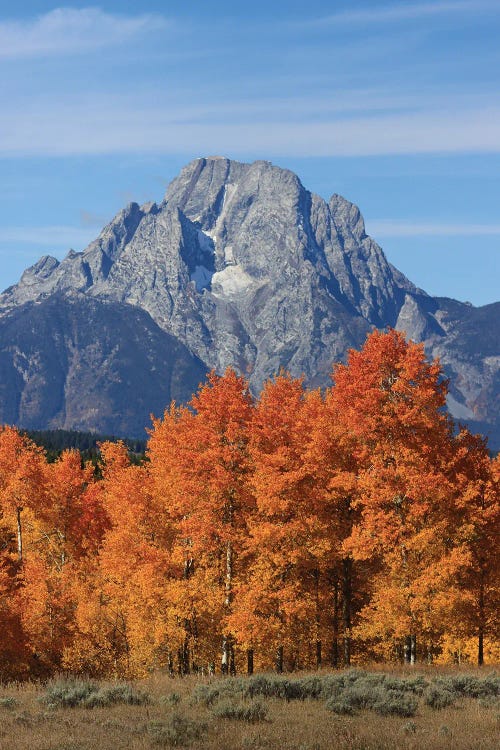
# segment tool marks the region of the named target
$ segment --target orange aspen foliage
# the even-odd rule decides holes
[[[58,460],[46,466],[45,479],[46,484],[47,504],[40,515],[46,526],[47,530],[46,534],[48,545],[47,554],[51,559],[51,564],[58,569],[62,568],[69,560],[82,555],[85,538],[88,534],[88,528],[82,523],[86,504],[86,491],[93,481],[93,468],[89,463],[86,467],[81,467],[81,458],[79,452],[75,450],[65,450]]]
[[[41,675],[49,673],[61,667],[62,653],[70,642],[75,604],[73,593],[73,580],[76,574],[76,561],[81,555],[89,529],[81,525],[87,488],[92,479],[93,471],[91,466],[82,468],[80,454],[76,451],[64,451],[58,461],[44,466],[45,502],[36,515],[29,552],[23,569],[22,608],[22,623],[32,652],[35,656],[36,672]]]
[[[452,490],[446,471],[451,449],[451,423],[444,411],[447,384],[442,378],[439,364],[426,362],[423,346],[407,342],[402,334],[392,330],[386,333],[376,331],[371,334],[360,352],[350,352],[347,364],[335,367],[332,396],[343,424],[358,441],[360,466],[358,478],[359,498],[357,505],[360,516],[352,531],[349,546],[355,558],[372,560],[376,571],[372,579],[370,604],[363,611],[357,634],[378,641],[386,656],[392,645],[404,644],[406,660],[413,662],[416,656],[416,635],[424,640],[429,653],[433,647],[433,639],[439,629],[431,604],[433,590],[437,582],[435,572],[448,556],[443,537]]]
[[[2,538],[2,557],[0,569],[0,623],[5,636],[3,640],[4,664],[0,671],[9,676],[22,675],[25,671],[36,672],[23,623],[25,607],[23,600],[23,583],[26,579],[23,569],[27,559],[36,554],[35,545],[37,537],[36,516],[43,508],[46,501],[44,477],[45,462],[42,450],[14,428],[5,426],[0,429],[0,503]]]
[[[265,385],[255,411],[251,427],[252,484],[257,508],[250,521],[249,554],[249,571],[233,620],[240,639],[257,650],[260,664],[263,651],[269,659],[273,652],[277,653],[276,667],[282,669],[283,652],[288,664],[307,666],[322,664],[323,644],[328,643],[332,661],[336,634],[332,601],[334,583],[332,579],[342,556],[342,534],[344,530],[343,505],[352,487],[353,475],[348,469],[349,459],[340,435],[331,421],[320,392],[305,393],[302,381],[281,374]]]
[[[500,652],[494,650],[494,642],[496,638],[500,600],[499,572],[500,568],[499,550],[500,526],[500,458],[490,459],[484,439],[463,428],[454,440],[453,462],[451,468],[455,489],[455,502],[451,509],[449,537],[452,541],[458,563],[454,572],[453,582],[443,598],[442,606],[447,615],[447,649],[457,661],[463,658],[476,658],[479,666],[485,662],[485,649],[498,658]],[[475,643],[475,653],[471,653],[469,643],[472,639]]]
[[[127,450],[123,444],[106,443],[100,446],[103,465],[102,472],[103,477],[98,486],[98,495],[92,498],[97,507],[102,507],[106,520],[106,527],[97,558],[93,557],[79,566],[75,587],[76,597],[74,632],[72,640],[64,650],[63,663],[66,668],[82,671],[97,675],[127,673],[129,648],[120,591],[117,596],[113,586],[115,582],[119,587],[119,578],[113,571],[106,575],[106,565],[103,561],[103,551],[107,537],[117,526],[126,530],[133,517],[128,504],[134,500],[125,492],[125,501],[123,501],[123,492],[118,492],[121,476],[130,466]],[[121,559],[116,563],[121,567],[127,565],[128,551],[121,549]]]
[[[221,668],[223,672],[233,672],[235,668],[233,634],[227,629],[227,619],[231,614],[241,570],[241,556],[247,521],[253,502],[249,489],[248,428],[253,406],[246,381],[228,369],[222,378],[210,373],[208,380],[191,402],[191,409],[172,410],[166,413],[163,420],[155,420],[149,448],[150,470],[156,492],[162,496],[177,533],[172,553],[174,561],[182,568],[182,582],[177,591],[184,593],[184,617],[185,641],[179,645],[179,669],[187,672],[190,663],[216,664],[218,652],[222,649]]]
[[[212,373],[186,408],[173,406],[153,422],[145,463],[132,466],[125,444],[103,443],[100,468],[82,467],[79,453],[66,450],[54,464],[47,463],[42,450],[12,427],[0,427],[0,679],[45,677],[62,669],[98,676],[142,676],[158,667],[182,674],[192,670],[233,672],[242,667],[289,669],[320,666],[328,659],[333,666],[375,658],[415,660],[417,655],[431,659],[492,661],[500,657],[495,628],[499,604],[500,458],[490,459],[484,440],[461,428],[457,434],[445,410],[447,387],[438,362],[427,362],[422,346],[407,342],[401,332],[373,332],[360,352],[351,352],[346,364],[334,367],[334,385],[324,392],[304,390],[302,381],[282,373],[265,384],[258,401],[253,400],[245,380],[229,370],[221,377]]]
[[[0,639],[0,680],[5,681],[30,677],[31,665],[31,659],[21,621],[22,608],[19,597],[20,581],[18,574],[20,565],[17,558],[16,541],[16,536],[9,525],[0,522],[0,627],[2,635]]]
[[[22,435],[14,428],[6,426],[0,429],[0,508],[4,519],[16,531],[17,550],[18,560],[22,562],[24,555],[24,548],[26,544],[24,524],[24,516],[28,515],[28,529],[33,512],[41,510],[45,504],[44,471],[44,460],[43,451],[26,437]]]
[[[100,484],[102,502],[108,522],[99,552],[97,563],[81,581],[82,596],[76,613],[77,633],[71,648],[65,652],[65,665],[73,668],[93,670],[97,660],[103,673],[125,674],[131,676],[143,676],[153,663],[159,666],[168,666],[170,642],[180,637],[173,599],[169,591],[169,579],[172,575],[172,564],[167,542],[169,535],[162,509],[156,507],[147,467],[131,465],[124,445],[107,443],[100,447],[104,462],[103,480]]]
[[[249,516],[249,537],[245,545],[248,571],[241,585],[232,619],[232,625],[241,643],[256,653],[260,665],[263,658],[271,659],[277,654],[277,668],[282,670],[283,648],[292,646],[294,639],[304,637],[301,625],[314,608],[314,604],[301,588],[300,553],[304,548],[299,539],[307,534],[306,522],[301,523],[299,505],[301,497],[300,484],[302,480],[301,441],[295,433],[300,430],[304,391],[301,380],[294,380],[283,373],[273,381],[266,383],[256,407],[251,424],[250,455],[253,468],[251,482],[256,505],[255,512]]]
[[[359,470],[356,440],[342,425],[331,389],[326,394],[314,418],[309,442],[304,457],[310,468],[313,479],[314,512],[323,523],[317,539],[323,548],[322,561],[322,574],[326,587],[323,610],[327,615],[328,628],[326,639],[329,643],[330,662],[335,668],[342,660],[345,665],[350,665],[352,645],[352,620],[365,599],[366,583],[364,579],[366,575],[365,566],[353,560],[348,544],[354,525],[359,519],[359,485],[358,478]],[[340,652],[340,638],[342,642],[342,656]]]

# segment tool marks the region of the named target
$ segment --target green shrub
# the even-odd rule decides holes
[[[424,696],[424,703],[435,710],[439,710],[454,705],[456,698],[455,694],[441,685],[436,684],[428,687],[428,688]]]
[[[184,746],[202,737],[207,728],[206,724],[198,722],[177,714],[173,714],[168,721],[161,721],[151,722],[148,726],[148,732],[153,743],[160,746],[169,747],[177,747]]]
[[[144,705],[150,702],[149,696],[145,693],[137,690],[128,683],[117,683],[107,686],[100,686],[97,682],[72,678],[67,678],[54,681],[48,685],[46,694],[41,698],[42,702],[53,708],[83,707],[88,708],[105,707],[117,704],[138,705]]]
[[[326,708],[331,711],[341,714],[352,714],[359,710],[367,709],[383,715],[395,715],[405,717],[410,717],[415,715],[418,705],[418,699],[410,693],[394,689],[394,683],[389,688],[384,679],[371,679],[365,675],[351,681],[343,689],[327,701]]]
[[[193,703],[203,704],[208,707],[214,704],[220,698],[221,691],[218,685],[208,685],[200,684],[194,687],[191,698]]]
[[[345,686],[345,682],[343,676],[338,674],[326,675],[321,678],[321,693],[320,697],[323,699],[333,698],[341,694]]]
[[[389,689],[394,689],[400,691],[413,693],[417,695],[422,695],[425,689],[429,684],[422,674],[414,677],[401,679],[395,678],[386,677],[385,686]]]
[[[63,678],[49,683],[46,693],[40,700],[51,707],[75,707],[83,705],[88,698],[99,690],[98,684],[92,681],[73,678]]]
[[[100,688],[97,692],[93,693],[85,700],[84,704],[85,708],[105,707],[118,704],[135,705],[145,705],[150,703],[149,695],[141,691],[136,690],[134,687],[126,683],[116,683],[118,684]]]
[[[298,692],[292,685],[290,680],[284,677],[277,675],[255,675],[248,679],[243,694],[251,698],[256,696],[282,698],[280,699],[292,700],[292,695]],[[298,683],[299,679],[293,682]]]
[[[217,718],[231,719],[251,723],[260,722],[266,720],[268,713],[268,707],[260,700],[253,700],[249,702],[236,704],[229,701],[225,701],[215,706],[212,710],[212,715]]]
[[[493,673],[482,678],[475,677],[474,675],[464,674],[451,676],[446,678],[438,678],[432,682],[436,685],[460,696],[471,698],[476,698],[500,695],[500,677]]]
[[[341,699],[352,705],[354,709],[360,709],[371,708],[374,703],[384,695],[384,691],[379,690],[369,685],[360,682],[352,685],[345,688],[341,695]]]
[[[315,700],[328,698],[339,693],[346,684],[344,676],[340,675],[309,676],[301,678],[288,678],[278,675],[255,675],[244,681],[240,687],[240,692],[246,697],[252,698],[257,696],[283,699],[287,701],[311,699]],[[358,674],[353,669],[351,680],[357,679]]]
[[[342,698],[331,698],[326,702],[325,707],[330,711],[336,714],[343,715],[351,715],[355,714],[355,709],[353,705],[347,700],[341,697]]]
[[[385,694],[380,695],[371,706],[372,710],[381,715],[394,715],[404,717],[410,717],[415,715],[418,705],[418,701],[413,695],[400,691],[386,691]]]
[[[307,676],[298,681],[300,685],[301,700],[306,698],[316,700],[321,698],[323,691],[325,678],[322,676]]]

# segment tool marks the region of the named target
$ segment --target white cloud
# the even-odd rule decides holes
[[[410,237],[427,236],[431,237],[472,236],[500,236],[500,225],[480,224],[440,223],[384,219],[378,220],[366,220],[367,231],[370,235],[378,238],[383,237]]]
[[[53,247],[54,249],[67,248],[83,248],[91,241],[95,239],[96,231],[89,228],[56,225],[52,226],[12,227],[0,227],[0,245],[13,244],[27,244],[46,247]]]
[[[58,8],[34,19],[24,20],[0,21],[0,58],[22,58],[74,54],[123,43],[138,35],[150,33],[168,25],[166,19],[159,15],[147,14],[136,16],[116,15],[107,13],[97,8],[72,9],[68,8]]]
[[[125,98],[108,97],[62,102],[55,100],[28,101],[23,109],[19,104],[10,111],[0,111],[0,156],[6,157],[42,155],[55,156],[86,154],[140,153],[145,154],[196,154],[219,153],[244,156],[258,153],[264,156],[353,156],[438,153],[500,153],[500,106],[481,105],[437,110],[432,106],[414,111],[347,116],[330,113],[318,119],[313,109],[309,109],[310,114],[295,121],[279,112],[270,112],[268,117],[255,121],[250,118],[232,117],[230,112],[221,117],[194,114],[162,102],[139,101],[137,97]],[[306,98],[302,111],[308,112]]]
[[[478,13],[482,11],[499,10],[498,3],[494,0],[443,0],[435,2],[431,2],[374,6],[364,9],[342,11],[301,24],[306,27],[339,26],[378,23],[386,23],[410,20],[424,19],[433,16],[463,13]]]

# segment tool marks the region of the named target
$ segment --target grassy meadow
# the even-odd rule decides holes
[[[0,688],[0,749],[5,750],[139,750],[176,747],[225,750],[332,750],[384,750],[388,748],[448,750],[492,750],[497,748],[500,728],[500,677],[489,669],[418,668],[414,670],[328,671],[279,676],[274,674],[257,674],[250,678],[197,677],[175,678],[159,674],[139,682],[100,682],[79,678],[60,678],[45,684],[10,684]]]

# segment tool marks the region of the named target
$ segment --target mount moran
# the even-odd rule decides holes
[[[97,431],[126,436],[143,436],[151,413],[161,415],[171,399],[186,402],[208,370],[232,367],[249,377],[252,390],[257,393],[264,380],[283,367],[295,375],[304,374],[307,386],[329,385],[332,363],[344,358],[348,347],[360,347],[371,328],[393,326],[425,345],[428,356],[438,356],[451,383],[448,406],[453,417],[490,436],[490,445],[500,445],[500,302],[478,308],[451,299],[430,297],[390,264],[379,246],[367,235],[359,208],[335,193],[328,202],[305,189],[296,174],[263,161],[246,164],[219,157],[198,159],[187,165],[170,185],[162,203],[128,204],[81,254],[71,251],[62,262],[46,255],[24,272],[19,282],[0,294],[0,421],[32,429],[61,428]]]

